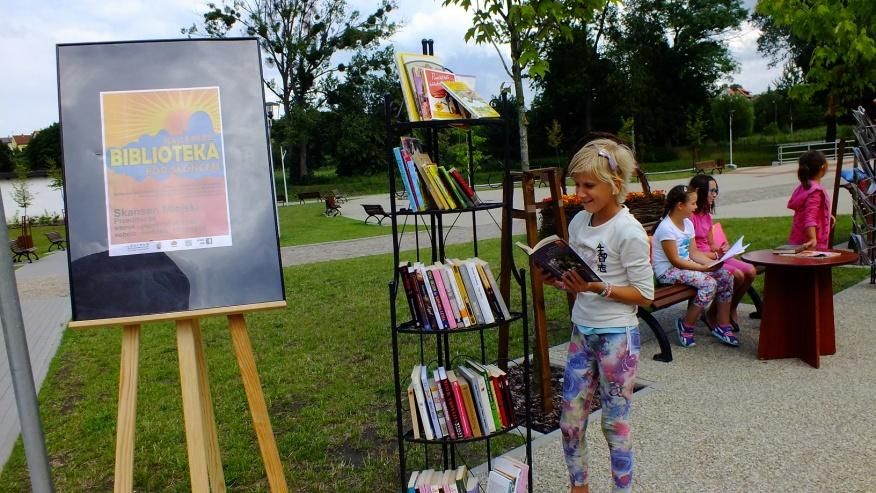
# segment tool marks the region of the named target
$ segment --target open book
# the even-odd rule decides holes
[[[742,245],[742,242],[745,236],[741,236],[727,251],[722,257],[706,265],[710,267],[725,261],[742,253],[744,253],[750,244]]]
[[[534,264],[555,278],[560,279],[567,272],[574,270],[587,282],[602,282],[599,277],[574,250],[570,247],[566,241],[556,235],[552,235],[538,242],[533,248],[519,242],[515,244],[527,253]]]

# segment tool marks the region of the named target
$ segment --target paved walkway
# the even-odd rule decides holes
[[[872,471],[852,472],[875,463],[874,404],[870,394],[859,392],[864,384],[876,380],[876,361],[866,349],[876,346],[876,331],[859,329],[873,327],[866,315],[872,313],[873,286],[862,284],[836,296],[838,355],[823,359],[824,368],[815,371],[795,360],[760,362],[754,356],[757,333],[750,322],[743,323],[743,347],[735,351],[713,343],[701,333],[699,347],[685,351],[674,346],[676,361],[666,366],[643,357],[641,378],[654,384],[635,403],[639,483],[644,491],[801,491],[790,486],[804,484],[803,490],[876,491]],[[62,252],[21,267],[16,273],[36,385],[40,387],[70,315],[66,257]],[[750,217],[791,215],[784,204],[796,184],[795,166],[747,168],[716,177],[721,190],[717,217]],[[392,252],[391,236],[281,248],[284,266]],[[558,434],[542,437],[537,441],[536,464],[538,491],[567,492]],[[18,434],[18,423],[4,350],[0,370],[0,464],[4,464]],[[471,242],[473,230],[470,214],[445,216],[445,224],[448,244]],[[592,426],[588,438],[594,446],[594,492],[607,490],[604,442]],[[376,203],[389,207],[388,195],[353,198],[341,208],[344,216],[364,220],[366,216],[359,204]],[[478,238],[498,237],[500,211],[477,212]],[[810,452],[814,459],[809,469],[781,461],[783,456],[805,463]],[[479,190],[485,200],[501,200],[500,190]],[[841,192],[839,214],[852,210],[847,194]],[[688,179],[652,183],[652,188],[667,189]],[[415,248],[413,234],[404,235],[402,250]],[[645,340],[644,355],[656,353],[656,342]],[[553,349],[557,361],[564,360],[563,347]],[[670,309],[659,314],[669,320],[678,315]],[[515,221],[515,233],[523,233],[523,221]],[[547,195],[547,188],[538,188],[537,199]],[[794,473],[779,479],[783,467]],[[821,477],[832,487],[821,488]],[[737,486],[728,487],[725,476]]]

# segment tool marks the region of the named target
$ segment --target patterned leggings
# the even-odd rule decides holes
[[[602,429],[609,445],[614,491],[629,491],[632,480],[633,460],[630,438],[629,415],[638,360],[638,328],[630,328],[633,347],[629,347],[627,333],[595,335],[584,335],[577,328],[573,328],[564,377],[563,394],[563,406],[560,422],[564,454],[572,485],[577,486],[588,484],[586,432],[592,401],[598,384],[601,392]]]
[[[679,283],[691,286],[697,289],[697,294],[693,301],[695,305],[705,309],[713,300],[719,303],[725,303],[731,300],[733,292],[733,275],[727,270],[723,268],[716,271],[707,272],[679,269],[675,267],[671,267],[658,277],[658,281],[665,284]]]

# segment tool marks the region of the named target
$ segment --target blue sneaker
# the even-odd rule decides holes
[[[693,328],[689,328],[684,325],[681,318],[676,320],[676,329],[678,334],[680,345],[683,347],[692,347],[696,345],[694,339],[694,335]]]
[[[724,326],[718,325],[712,329],[711,334],[724,344],[734,347],[740,346],[738,340],[734,334],[732,326]]]

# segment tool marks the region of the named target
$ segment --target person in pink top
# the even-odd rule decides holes
[[[698,249],[711,259],[718,259],[726,252],[729,247],[725,237],[718,241],[713,235],[713,221],[712,214],[716,208],[715,202],[719,193],[718,185],[713,176],[697,175],[690,180],[689,187],[697,192],[697,209],[690,218],[694,225],[695,238]],[[738,322],[737,307],[741,300],[756,277],[756,270],[754,266],[736,258],[730,258],[724,262],[723,268],[729,271],[733,276],[734,287],[730,311],[730,319],[735,331],[739,330]],[[708,325],[714,326],[715,315],[714,306],[707,313]]]
[[[829,248],[828,239],[833,219],[830,212],[830,203],[827,193],[820,183],[821,178],[827,173],[827,160],[821,151],[808,151],[800,156],[797,174],[801,184],[796,187],[787,204],[788,208],[794,211],[792,225],[787,243],[801,245],[806,249],[824,249]]]

